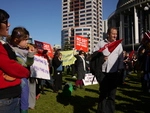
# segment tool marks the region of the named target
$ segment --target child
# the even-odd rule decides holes
[[[34,47],[30,45],[29,47],[28,45],[29,33],[25,28],[21,27],[15,27],[13,30],[9,40],[9,42],[14,51],[15,52],[17,61],[21,64],[28,69],[30,69],[30,67],[33,63],[33,59],[34,57],[35,51]],[[27,78],[23,78],[22,81],[21,86],[22,90],[21,97],[21,113],[27,113],[28,111],[28,103],[29,91],[28,80]]]

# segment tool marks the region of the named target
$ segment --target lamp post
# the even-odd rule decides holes
[[[88,46],[89,46],[90,32],[87,33],[87,38],[88,38]],[[90,44],[90,48],[91,48],[91,44]],[[91,41],[90,42],[91,43]],[[90,50],[92,50],[90,49]],[[90,52],[90,51],[88,50]]]
[[[150,6],[148,2],[147,4],[144,8],[144,21],[145,27],[144,32],[148,31],[148,13]]]
[[[134,39],[133,26],[133,21],[132,23],[132,49],[134,52]]]

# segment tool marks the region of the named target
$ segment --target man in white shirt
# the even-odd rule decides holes
[[[112,42],[116,41],[117,35],[117,29],[114,27],[110,27],[112,28],[109,28],[107,33],[108,37],[107,39],[103,40],[100,41],[95,47],[93,52],[97,51],[105,46],[107,47],[102,51],[102,52],[104,56],[104,63],[102,65],[102,70],[101,68],[103,75],[104,73],[104,77],[100,84],[100,91],[99,102],[97,110],[97,113],[114,113],[115,109],[115,99],[118,80],[119,76],[121,76],[122,75],[118,74],[123,68],[123,48],[121,43],[118,45],[117,46],[114,50],[110,52],[106,45],[107,45]],[[101,76],[100,74],[99,76]]]

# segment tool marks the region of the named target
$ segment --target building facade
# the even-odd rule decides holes
[[[150,30],[150,0],[119,0],[115,11],[109,16],[108,21],[108,26],[116,26],[118,28],[119,32],[119,38],[123,38],[124,39],[123,43],[125,51],[126,50],[137,50],[137,48],[140,42],[143,37],[144,32]]]
[[[74,48],[75,37],[76,35],[80,35],[89,39],[89,53],[91,53],[93,48],[97,42],[101,39],[103,35],[102,30],[102,0],[62,0],[62,25],[61,40],[62,50],[67,42],[68,43],[69,43],[72,49],[73,48]]]
[[[107,18],[106,20],[102,20],[102,29],[103,35],[103,39],[107,38],[107,33],[108,27],[108,23]]]

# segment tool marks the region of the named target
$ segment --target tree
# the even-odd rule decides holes
[[[65,50],[72,50],[71,45],[69,41],[69,40],[68,38],[65,42],[63,49],[63,50],[67,51]]]

